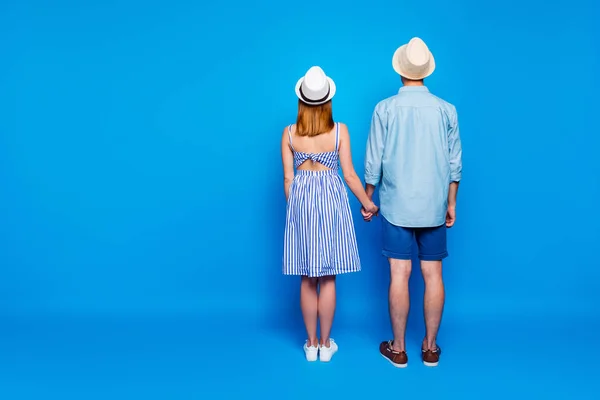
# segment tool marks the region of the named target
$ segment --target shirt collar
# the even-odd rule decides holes
[[[429,92],[429,89],[425,86],[404,86],[400,88],[399,93],[404,92]]]

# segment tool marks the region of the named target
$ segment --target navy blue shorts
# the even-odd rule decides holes
[[[413,249],[413,243],[416,242],[418,250],[418,256],[420,260],[427,261],[440,261],[448,256],[447,247],[447,228],[445,224],[439,227],[425,228],[406,228],[393,225],[384,218],[382,218],[383,232],[383,249],[382,253],[385,257],[394,259],[407,260],[412,259]]]

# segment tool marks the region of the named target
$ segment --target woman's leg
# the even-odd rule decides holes
[[[301,282],[300,299],[302,312],[308,337],[307,346],[318,346],[317,331],[318,300],[317,287],[317,278],[310,278],[306,276],[303,276]]]
[[[330,336],[336,305],[336,285],[335,276],[328,276],[319,278],[319,284],[318,311],[320,323],[321,335],[321,344],[325,347],[329,347],[330,343]]]

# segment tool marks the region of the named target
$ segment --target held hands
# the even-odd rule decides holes
[[[371,204],[367,207],[363,206],[361,209],[361,213],[365,222],[370,222],[373,216],[378,216],[379,208],[380,207],[376,206],[372,201]]]

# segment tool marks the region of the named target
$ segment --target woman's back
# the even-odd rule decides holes
[[[299,170],[319,171],[337,169],[339,161],[339,123],[336,123],[333,129],[329,132],[312,136],[302,136],[296,135],[295,125],[290,125],[288,129],[289,141],[290,146],[294,154],[294,161],[295,167]]]
[[[365,192],[352,164],[347,126],[333,121],[331,100],[335,93],[335,83],[318,67],[313,67],[296,83],[296,93],[298,97],[298,111],[296,124],[285,127],[280,138],[284,175],[284,186],[287,202],[284,238],[283,274],[302,276],[301,305],[308,336],[304,349],[308,361],[316,361],[317,353],[322,361],[330,361],[337,348],[335,341],[329,337],[335,308],[335,275],[358,272],[361,268],[351,209],[344,181],[338,171],[340,166],[346,182],[368,212],[376,212],[377,208]],[[316,334],[317,316],[320,320],[322,344],[318,342]]]

